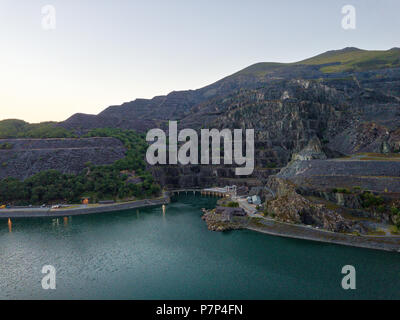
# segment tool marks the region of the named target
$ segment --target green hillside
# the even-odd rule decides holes
[[[263,62],[261,63],[257,63],[246,68],[232,75],[232,77],[242,75],[252,75],[261,77],[264,76],[269,73],[283,67],[289,66],[291,64],[281,63],[267,62]]]
[[[385,51],[371,51],[354,48],[346,48],[342,50],[330,51],[312,58],[297,63],[295,64],[314,65],[320,65],[333,63],[337,63],[337,65],[324,67],[320,69],[325,73],[340,72],[364,71],[376,69],[400,67],[400,48],[395,48]]]
[[[11,119],[0,121],[0,139],[15,138],[66,138],[75,136],[71,132],[61,127],[56,126],[54,122],[44,122],[35,124],[31,124],[21,120]]]
[[[320,70],[325,73],[344,72],[354,72],[378,69],[400,67],[400,48],[395,48],[385,51],[373,51],[363,50],[356,48],[346,48],[341,50],[336,50],[330,51],[305,60],[293,63],[279,63],[267,62],[254,64],[232,75],[231,77],[243,75],[251,75],[259,77],[262,77],[275,71],[281,68],[288,68],[292,66],[305,65],[322,65]],[[327,64],[335,64],[328,66],[322,66]]]

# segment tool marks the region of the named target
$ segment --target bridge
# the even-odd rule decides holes
[[[219,187],[205,188],[196,188],[178,189],[168,190],[168,192],[172,195],[178,195],[182,193],[188,194],[189,193],[193,193],[194,195],[198,192],[202,195],[220,197],[230,197],[228,196],[236,195],[236,188],[235,186],[231,187],[226,186],[228,187],[223,188]]]

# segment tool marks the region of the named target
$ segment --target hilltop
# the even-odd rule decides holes
[[[97,115],[90,115],[81,113],[73,115],[65,121],[60,123],[61,127],[74,131],[79,134],[83,133],[95,128],[104,127],[115,127],[127,129],[134,129],[140,132],[144,132],[151,128],[158,127],[165,127],[165,123],[169,120],[181,120],[192,114],[204,104],[213,100],[229,96],[241,90],[248,90],[255,89],[265,86],[278,79],[284,80],[303,79],[349,79],[349,85],[353,85],[353,80],[366,77],[368,72],[374,72],[384,78],[386,74],[378,71],[383,70],[393,70],[400,67],[400,48],[395,48],[385,51],[371,51],[354,48],[346,48],[341,50],[330,51],[302,61],[293,63],[282,63],[266,62],[254,64],[215,83],[197,90],[175,91],[165,96],[158,96],[151,99],[139,99],[116,106],[111,106]]]

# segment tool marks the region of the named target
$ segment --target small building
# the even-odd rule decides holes
[[[258,195],[254,195],[252,198],[252,203],[255,205],[261,205],[261,200],[259,196]]]
[[[81,199],[82,203],[82,204],[87,205],[89,204],[90,200],[90,198],[88,197],[84,197]]]
[[[246,216],[246,212],[241,208],[235,207],[237,208],[227,207],[217,207],[215,212],[224,216],[227,217],[229,216],[230,218],[234,216]]]

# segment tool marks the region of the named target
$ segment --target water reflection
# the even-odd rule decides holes
[[[12,222],[10,218],[8,218],[8,228],[10,233],[12,233]]]
[[[59,224],[59,220],[57,217],[56,219],[52,219],[52,223],[53,227],[56,226],[60,225]]]

